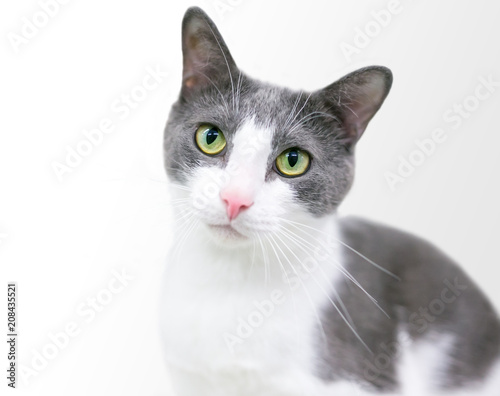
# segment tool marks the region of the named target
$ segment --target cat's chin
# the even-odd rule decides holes
[[[229,224],[225,225],[207,224],[208,231],[210,235],[217,244],[221,246],[228,247],[238,247],[250,243],[250,238],[247,236],[242,234]]]

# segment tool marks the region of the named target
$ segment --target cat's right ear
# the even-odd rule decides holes
[[[187,99],[195,92],[209,85],[216,85],[218,81],[228,79],[229,82],[238,72],[236,65],[222,37],[214,23],[203,10],[197,7],[191,7],[186,11],[182,25],[183,76],[181,96]]]
[[[372,66],[357,70],[345,76],[329,86],[318,92],[321,97],[328,108],[342,123],[342,129],[343,139],[347,146],[352,146],[357,142],[365,130],[369,122],[382,105],[391,88],[392,82],[392,73],[388,68],[380,66]]]

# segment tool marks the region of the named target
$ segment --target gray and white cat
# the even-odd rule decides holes
[[[355,144],[389,92],[393,78],[388,68],[376,66],[360,69],[313,93],[299,92],[256,81],[239,70],[215,25],[201,9],[189,8],[182,24],[183,78],[179,99],[172,107],[164,135],[165,166],[172,186],[173,203],[178,217],[175,239],[164,278],[161,317],[166,359],[175,390],[179,396],[276,396],[390,393],[426,395],[441,392],[500,396],[500,323],[496,312],[471,279],[444,254],[428,243],[406,233],[359,219],[336,217],[336,210],[353,182]]]

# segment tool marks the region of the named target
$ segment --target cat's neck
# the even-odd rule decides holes
[[[335,214],[320,218],[297,221],[289,220],[283,228],[274,233],[264,234],[255,240],[237,247],[221,246],[212,239],[203,225],[198,226],[187,239],[177,232],[169,260],[173,278],[180,276],[194,287],[237,291],[243,288],[273,288],[293,285],[299,287],[308,284],[322,284],[340,275],[342,267],[337,223]]]

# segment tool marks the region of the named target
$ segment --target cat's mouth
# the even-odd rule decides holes
[[[208,224],[209,229],[218,234],[216,235],[225,239],[240,240],[248,239],[248,237],[242,234],[229,224],[226,225]]]

